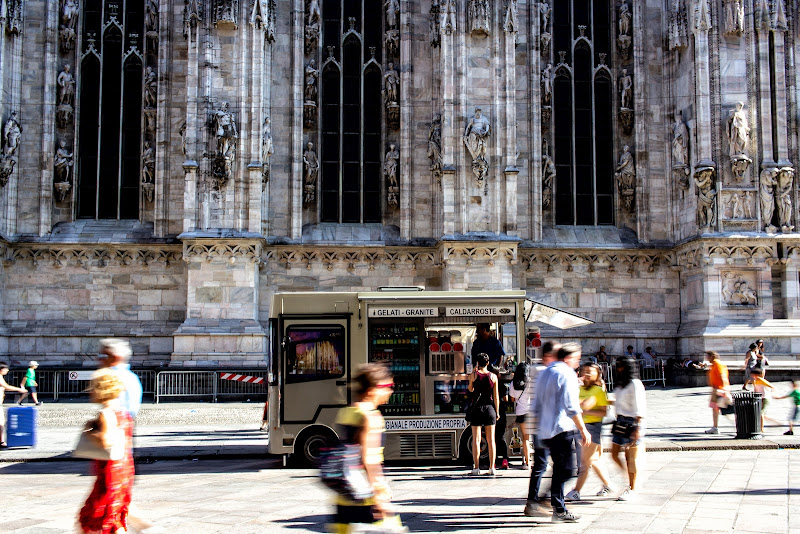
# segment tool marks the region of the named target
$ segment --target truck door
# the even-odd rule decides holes
[[[284,423],[314,423],[322,408],[346,406],[349,400],[348,390],[350,350],[349,325],[350,316],[341,314],[333,316],[282,316],[281,369],[284,378],[280,420]]]

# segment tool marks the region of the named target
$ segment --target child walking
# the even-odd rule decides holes
[[[790,429],[783,434],[786,435],[794,435],[793,429],[795,421],[796,423],[800,417],[800,380],[792,380],[793,390],[786,395],[773,397],[776,399],[781,399],[790,398],[793,402],[791,414],[788,424]]]

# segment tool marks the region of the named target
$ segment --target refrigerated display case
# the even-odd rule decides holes
[[[386,416],[408,416],[421,414],[420,365],[420,352],[422,345],[420,341],[422,326],[419,322],[380,322],[371,324],[369,331],[369,362],[386,362],[394,376],[395,387],[388,403],[378,408]]]

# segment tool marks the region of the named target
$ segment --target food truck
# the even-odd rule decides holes
[[[379,407],[386,419],[385,459],[471,459],[472,438],[463,415],[469,376],[472,371],[471,347],[477,324],[488,323],[504,346],[506,354],[499,367],[505,379],[510,379],[517,362],[536,357],[538,329],[530,323],[540,321],[561,328],[569,328],[592,323],[588,319],[527,299],[525,291],[427,291],[420,288],[388,288],[377,292],[302,292],[278,293],[273,296],[270,319],[271,366],[269,396],[270,453],[298,457],[302,462],[313,463],[320,458],[320,451],[338,438],[335,422],[337,411],[351,402],[349,382],[359,365],[369,362],[385,362],[394,374],[395,389],[388,403]]]

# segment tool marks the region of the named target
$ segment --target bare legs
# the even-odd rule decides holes
[[[484,427],[489,455],[489,463],[490,469],[494,469],[496,459],[495,442],[495,425],[490,425]],[[475,469],[479,469],[480,461],[481,429],[479,426],[472,426],[473,448],[472,447],[473,459],[473,465]]]
[[[522,442],[523,464],[529,467],[530,463],[531,453],[531,448],[530,441],[532,436],[527,433],[525,429],[525,423],[520,424],[520,428],[522,436]]]
[[[595,472],[602,482],[605,487],[610,486],[609,482],[602,470],[598,462],[602,453],[602,448],[600,444],[592,443],[590,445],[582,448],[581,468],[574,490],[580,492],[588,476],[590,468],[593,468]]]
[[[628,475],[629,484],[630,490],[635,491],[635,487],[637,474],[637,460],[639,452],[639,447],[632,445],[628,446],[624,449],[625,461],[624,463],[619,456],[623,449],[619,444],[613,443],[611,453],[613,461]]]
[[[718,426],[718,422],[719,418],[720,410],[718,406],[713,406],[712,409],[712,413],[713,427],[711,428],[717,428]]]

